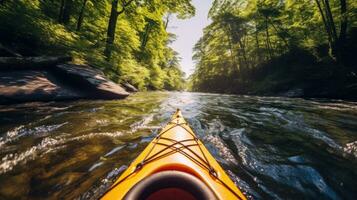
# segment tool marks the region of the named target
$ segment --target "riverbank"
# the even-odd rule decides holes
[[[168,10],[163,10],[154,14],[156,19],[155,26],[151,26],[153,13],[137,13],[135,19],[125,13],[118,17],[117,27],[113,26],[108,26],[108,22],[114,22],[110,17],[116,9],[109,9],[113,3],[109,1],[84,1],[84,5],[81,1],[49,1],[27,0],[18,2],[12,1],[4,1],[0,3],[0,56],[21,56],[28,57],[65,55],[73,57],[77,64],[89,65],[103,72],[108,79],[115,83],[120,84],[124,87],[128,83],[142,91],[147,90],[178,90],[183,89],[183,73],[180,69],[178,55],[169,45],[174,37],[164,27],[163,15]],[[145,10],[147,6],[151,8],[150,3],[139,6]],[[136,10],[133,1],[130,9]],[[190,5],[189,1],[182,4]],[[157,3],[154,7],[161,5]]]
[[[33,101],[57,101],[83,99],[122,99],[127,97],[132,92],[137,92],[136,88],[128,83],[124,83],[121,85],[115,83],[107,78],[103,72],[88,65],[84,64],[79,65],[72,62],[70,57],[43,57],[0,57],[0,104],[6,104],[19,103]]]
[[[239,73],[229,72],[231,73],[219,73],[198,78],[191,80],[191,91],[224,93],[246,95],[269,96],[295,97],[308,98],[323,98],[332,99],[357,100],[357,85],[356,64],[353,59],[345,59],[345,64],[337,63],[330,58],[318,59],[309,52],[301,50],[295,50],[287,53],[251,68]]]

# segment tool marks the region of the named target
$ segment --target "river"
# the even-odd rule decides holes
[[[163,92],[136,93],[125,100],[111,101],[88,101],[33,103],[5,106],[0,106],[0,199],[72,199],[76,198],[87,199],[95,198],[108,187],[143,149],[169,119],[176,108],[180,108],[193,129],[209,150],[239,187],[252,199],[357,199],[357,134],[357,103],[350,102],[315,99],[310,100],[273,97],[263,97],[177,92],[173,93]]]

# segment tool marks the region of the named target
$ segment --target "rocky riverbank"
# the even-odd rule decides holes
[[[129,96],[130,92],[137,92],[136,88],[127,83],[119,85],[106,78],[102,72],[88,65],[77,65],[72,63],[68,57],[0,57],[0,104],[8,104],[35,101],[57,101],[64,100],[87,99],[121,99]]]

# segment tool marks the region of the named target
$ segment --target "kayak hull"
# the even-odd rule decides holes
[[[247,199],[236,186],[209,152],[202,143],[195,135],[192,130],[182,116],[179,110],[173,115],[171,122],[161,130],[157,137],[153,139],[140,155],[132,162],[128,168],[118,179],[113,185],[104,195],[101,199],[124,199],[131,189],[146,178],[161,172],[174,171],[182,172],[190,175],[196,178],[209,188],[217,199]]]

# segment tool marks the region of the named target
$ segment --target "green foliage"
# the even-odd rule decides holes
[[[356,39],[356,10],[357,4],[353,1],[347,1],[347,10],[344,14],[344,0],[285,0],[281,1],[269,0],[215,0],[210,10],[209,15],[213,22],[204,29],[204,35],[195,45],[193,58],[196,62],[196,68],[190,79],[190,89],[196,91],[206,91],[248,93],[264,93],[283,91],[287,85],[291,87],[306,85],[306,83],[317,84],[318,81],[306,80],[306,73],[321,79],[345,82],[341,84],[352,84],[357,82],[352,74],[356,74],[356,62],[349,52],[357,50],[355,43]],[[318,1],[322,6],[322,13],[318,8]],[[330,76],[320,76],[320,74],[330,74]],[[336,35],[332,32],[336,29]],[[289,63],[285,59],[289,57]],[[323,67],[327,65],[335,67]],[[319,66],[322,70],[316,70]],[[324,17],[327,22],[322,21]],[[339,74],[337,78],[334,74]],[[329,13],[332,17],[328,18]]]
[[[190,0],[160,0],[146,1],[136,0],[130,1],[118,0],[118,18],[116,22],[114,44],[110,46],[111,52],[110,60],[105,56],[104,51],[107,45],[107,39],[108,23],[112,7],[112,0],[60,0],[56,1],[36,0],[25,0],[21,1],[5,0],[0,5],[0,43],[10,47],[25,55],[58,55],[65,54],[74,56],[76,60],[80,60],[101,69],[113,80],[119,82],[126,81],[143,90],[149,89],[158,90],[164,89],[171,90],[182,89],[183,75],[179,66],[177,53],[169,47],[169,43],[174,39],[174,35],[168,33],[165,25],[166,16],[172,13],[181,18],[187,18],[193,16],[195,12]],[[124,6],[125,1],[129,4]]]

